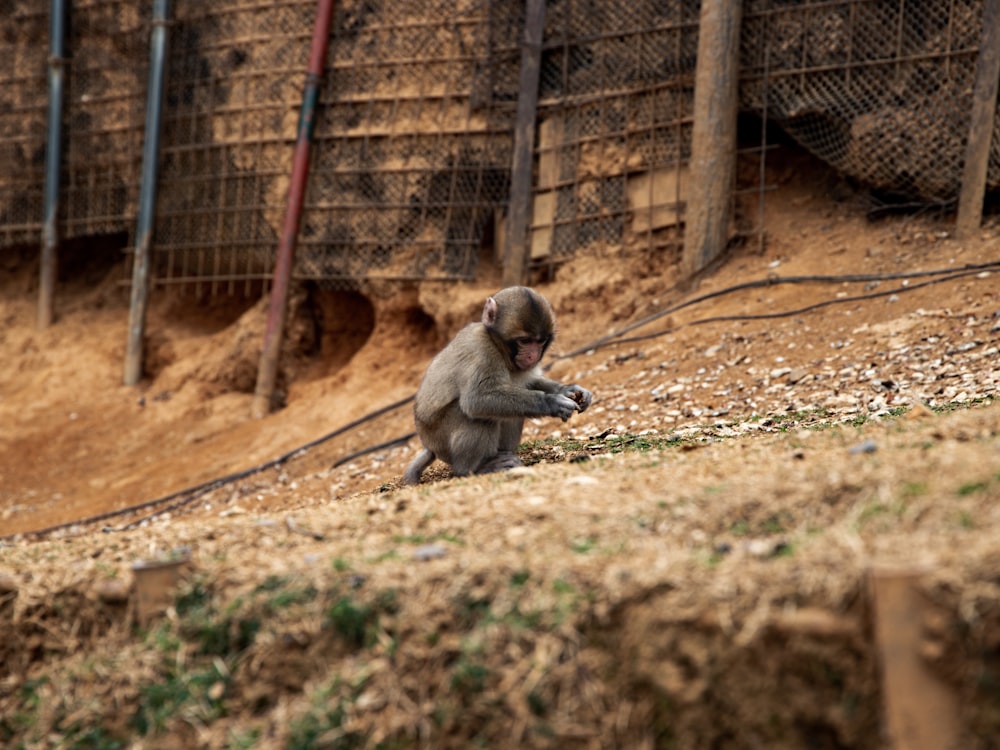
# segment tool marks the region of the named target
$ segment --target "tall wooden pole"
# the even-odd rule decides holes
[[[527,0],[524,42],[522,51],[512,163],[507,228],[504,241],[502,282],[504,287],[524,284],[527,280],[530,260],[529,235],[532,195],[532,172],[545,10],[545,0]]]
[[[742,0],[703,0],[701,7],[696,71],[689,197],[685,211],[684,245],[682,262],[684,273],[691,275],[703,269],[724,250],[727,243],[731,217],[733,188],[735,179],[738,78]]]
[[[958,239],[968,239],[979,229],[981,222],[991,143],[993,132],[1000,71],[1000,0],[985,0],[983,12],[982,33],[974,86],[971,119],[966,147],[956,228]]]

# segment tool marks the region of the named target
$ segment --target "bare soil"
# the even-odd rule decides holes
[[[870,577],[886,565],[922,571],[922,662],[952,698],[960,747],[996,748],[1000,729],[1000,405],[1000,287],[996,270],[973,267],[1000,260],[1000,229],[992,219],[975,239],[956,241],[949,218],[900,216],[868,221],[859,195],[811,160],[789,153],[778,158],[766,207],[767,248],[739,247],[699,280],[680,282],[675,255],[580,257],[536,283],[561,316],[550,376],[581,383],[595,393],[594,407],[566,423],[532,419],[521,456],[529,466],[500,475],[455,480],[438,464],[416,489],[397,485],[416,441],[336,462],[412,430],[406,405],[259,471],[198,493],[184,491],[280,457],[413,392],[429,359],[497,287],[487,273],[477,284],[374,285],[354,293],[298,289],[279,384],[282,407],[261,421],[249,416],[267,300],[157,289],[151,300],[146,377],[138,388],[121,385],[129,303],[118,263],[79,265],[57,288],[57,323],[43,332],[34,327],[37,266],[33,250],[0,255],[0,651],[0,742],[13,747],[882,747],[891,739]],[[187,559],[165,615],[146,616],[135,563]],[[648,317],[629,343],[594,342]],[[773,283],[728,291],[729,287],[770,278]],[[173,503],[136,507],[179,492]]]

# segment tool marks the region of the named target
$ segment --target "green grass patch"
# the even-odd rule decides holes
[[[964,483],[958,488],[957,493],[959,497],[964,497],[980,493],[987,490],[989,486],[989,482],[985,481],[977,481]]]

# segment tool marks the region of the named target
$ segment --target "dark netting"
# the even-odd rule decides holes
[[[532,257],[536,263],[564,259],[585,248],[611,252],[631,247],[663,247],[677,244],[690,147],[699,4],[696,0],[671,3],[646,2],[623,4],[592,2],[569,2],[550,5],[546,17],[539,104],[538,162],[533,210]]]
[[[43,197],[47,118],[47,64],[49,53],[49,15],[47,5],[36,0],[0,0],[0,61],[0,140],[0,246],[40,242],[43,213]]]
[[[982,0],[951,0],[917,3],[905,0],[842,0],[804,5],[780,0],[746,0],[744,8],[741,100],[743,107],[761,111],[766,100],[768,115],[810,150],[840,170],[871,187],[934,202],[954,201],[959,191],[972,103],[972,91],[981,32]],[[988,181],[991,188],[1000,184],[1000,167],[995,136]]]
[[[480,252],[493,236],[496,211],[508,198],[514,109],[520,57],[516,42],[522,26],[518,4],[476,0],[414,1],[375,3],[365,0],[349,0],[337,4],[322,100],[325,104],[316,131],[315,156],[300,239],[299,274],[319,278],[455,279],[472,277]]]
[[[525,17],[522,4],[495,0],[344,0],[336,2],[295,269],[297,277],[348,283],[361,279],[468,278],[503,242]],[[531,257],[536,265],[560,262],[581,251],[614,252],[679,247],[688,177],[700,2],[560,0],[546,6],[533,182]],[[952,202],[958,194],[982,22],[983,0],[919,3],[903,0],[745,0],[741,43],[740,108],[775,121],[817,155],[871,187],[928,202]],[[156,275],[161,282],[209,282],[212,289],[269,280],[281,230],[316,5],[315,0],[174,0],[155,236]],[[134,231],[149,55],[151,0],[80,0],[71,4],[61,235]],[[0,112],[0,244],[40,240],[45,136],[48,12],[25,0],[0,0],[5,19],[0,48]],[[988,187],[1000,188],[1000,138],[994,138]]]
[[[150,33],[151,2],[130,0],[76,0],[70,4],[69,33],[66,40],[68,61],[66,97],[64,107],[65,144],[61,191],[61,236],[72,237],[135,230],[141,166]]]

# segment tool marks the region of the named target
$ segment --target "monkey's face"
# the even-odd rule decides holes
[[[510,341],[511,355],[515,365],[520,371],[527,371],[535,367],[540,361],[549,343],[549,338],[539,339],[523,336]]]
[[[508,287],[487,300],[483,310],[482,322],[495,342],[506,350],[508,365],[512,370],[529,371],[538,365],[553,337],[555,319],[548,301],[537,292],[527,287]]]

